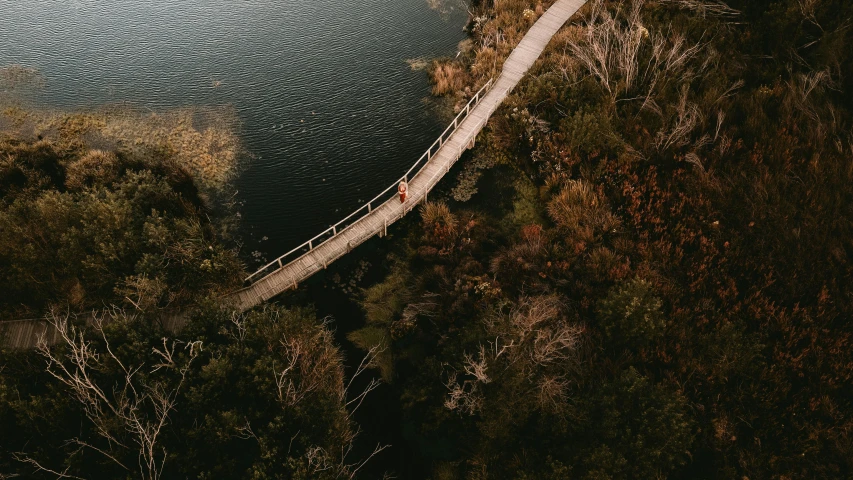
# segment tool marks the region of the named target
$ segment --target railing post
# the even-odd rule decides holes
[[[474,97],[466,103],[463,116],[462,112],[454,118],[452,123],[453,129],[450,138],[460,126],[460,117],[464,120],[471,114],[472,108],[476,108],[479,103],[495,84],[495,78],[490,78],[484,86],[476,92]],[[472,148],[476,145],[476,134],[467,144],[459,147],[456,156],[445,166],[445,174],[448,174],[451,167],[461,156],[464,150]],[[274,261],[248,277],[246,281],[253,283],[256,276],[266,271],[271,266],[277,264],[279,269],[283,269],[284,263],[281,256]],[[491,106],[484,119],[478,122],[480,129],[486,124],[498,105]],[[428,193],[437,176],[436,174],[431,180],[427,181],[423,199],[424,203],[428,202]],[[410,201],[408,206],[404,205],[403,211],[398,218],[402,218],[406,213],[411,211],[416,205]],[[336,223],[315,239],[326,234],[331,230],[333,238],[338,235]],[[436,153],[443,147],[445,140],[444,135],[450,129],[448,128],[440,136],[437,142],[439,146]],[[383,236],[387,236],[388,221],[387,217],[383,217]],[[426,151],[427,162],[432,160],[432,150],[434,143]],[[362,216],[356,218],[355,222],[365,217],[361,211],[362,206],[348,218],[352,217],[361,212]],[[309,252],[314,250],[313,239],[308,241]],[[372,213],[372,200],[367,203],[368,213]],[[351,242],[347,242],[347,251],[351,251],[353,247]],[[297,288],[296,278],[292,278],[292,287]],[[403,177],[404,182],[409,183],[408,172]],[[419,164],[423,157],[421,157],[412,168],[410,172]],[[323,258],[323,268],[327,267],[327,261]]]

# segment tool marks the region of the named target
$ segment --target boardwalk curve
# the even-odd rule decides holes
[[[386,234],[388,226],[399,220],[420,203],[427,200],[429,193],[450,169],[466,149],[472,146],[477,136],[491,116],[539,57],[555,34],[586,2],[582,0],[558,0],[533,25],[506,60],[500,75],[483,86],[437,140],[405,174],[372,200],[327,230],[263,267],[245,280],[252,284],[228,296],[235,306],[243,310],[254,307],[299,284],[373,236]],[[395,192],[400,181],[406,181],[409,187],[407,200],[402,204]]]

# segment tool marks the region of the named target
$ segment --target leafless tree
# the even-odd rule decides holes
[[[286,338],[278,341],[285,351],[285,356],[287,359],[287,366],[281,371],[277,373],[275,365],[272,367],[277,389],[278,400],[285,405],[292,406],[300,402],[304,396],[316,389],[318,379],[315,377],[306,379],[302,378],[296,378],[296,375],[290,375],[296,368],[303,355],[302,345],[299,340],[292,338],[288,339]]]
[[[348,381],[344,383],[340,354],[332,337],[332,330],[328,328],[331,318],[325,317],[322,327],[311,333],[290,335],[279,339],[280,354],[285,361],[282,367],[273,366],[272,376],[276,387],[277,398],[282,405],[289,408],[310,400],[311,396],[323,392],[337,396],[347,410],[348,420],[356,412],[368,394],[380,385],[381,381],[375,378],[370,379],[365,387],[357,392],[353,392],[354,383],[368,370],[376,366],[377,358],[384,350],[385,346],[378,345],[371,348],[363,358]],[[307,450],[304,456],[312,475],[328,478],[352,478],[372,458],[390,445],[378,445],[368,457],[353,463],[348,460],[359,431],[346,433],[341,440],[342,450],[330,452],[322,446],[314,445]],[[240,431],[243,436],[254,437],[248,422]],[[270,310],[269,314],[278,316],[277,310]]]
[[[475,378],[477,382],[484,384],[490,383],[491,381],[487,374],[488,365],[487,364],[485,347],[481,345],[479,353],[479,360],[476,359],[468,353],[464,354],[464,369],[465,373]]]
[[[245,336],[247,331],[247,323],[246,315],[241,312],[235,310],[231,314],[231,322],[234,326],[234,330],[228,332],[233,338],[241,343],[245,340]]]
[[[696,56],[705,45],[701,43],[688,45],[684,36],[677,32],[650,32],[642,23],[641,13],[644,0],[633,0],[623,20],[618,17],[623,14],[621,5],[615,14],[611,14],[603,0],[593,0],[589,14],[583,24],[585,34],[579,39],[566,42],[568,49],[610,95],[614,102],[622,95],[637,90],[645,92],[633,99],[644,99],[643,107],[653,108],[649,103],[653,101],[653,92],[660,82],[670,76],[682,84],[702,72],[686,69],[688,61]],[[640,61],[643,45],[647,45],[648,57],[643,68]]]
[[[534,365],[541,366],[547,366],[559,361],[566,360],[572,357],[578,345],[579,340],[579,336],[582,330],[578,326],[573,326],[560,322],[555,325],[540,329],[537,331],[532,344],[532,348],[530,354],[530,358]]]
[[[479,389],[476,380],[465,379],[461,384],[458,380],[458,373],[454,371],[449,374],[445,385],[449,392],[448,396],[444,403],[445,407],[452,411],[457,411],[471,415],[477,413],[482,406],[483,398],[482,394]]]
[[[483,407],[485,386],[492,383],[501,383],[505,378],[514,377],[525,385],[529,392],[535,392],[536,402],[542,408],[552,409],[566,396],[571,383],[570,378],[578,361],[578,350],[583,329],[567,320],[564,306],[556,296],[523,297],[506,312],[496,312],[495,318],[487,319],[485,326],[496,335],[488,347],[481,345],[476,356],[467,352],[463,356],[461,370],[451,369],[444,383],[449,392],[444,404],[447,409],[470,415],[477,414]]]
[[[626,89],[632,87],[639,72],[637,56],[644,38],[648,37],[648,30],[640,23],[640,13],[644,0],[633,0],[627,22],[627,27],[623,27],[619,21],[608,11],[604,1],[594,0],[588,17],[585,24],[585,35],[582,41],[569,41],[568,46],[573,55],[581,62],[608,92],[615,101],[619,93],[618,80],[623,80]]]
[[[132,321],[134,317],[124,317],[122,311],[112,310],[94,314],[93,326],[103,344],[104,351],[98,351],[86,337],[84,330],[71,324],[69,315],[50,314],[46,320],[59,334],[61,343],[65,348],[65,355],[59,355],[60,350],[51,349],[43,334],[39,339],[36,350],[47,359],[47,372],[67,387],[74,397],[82,406],[85,414],[97,433],[108,445],[104,450],[80,439],[73,439],[68,442],[96,451],[125,469],[130,469],[109,452],[114,448],[130,449],[120,438],[128,433],[138,451],[138,467],[142,477],[152,480],[160,478],[168,452],[157,443],[169,420],[169,415],[175,408],[177,396],[192,362],[201,350],[201,342],[185,343],[163,339],[163,347],[152,349],[155,361],[147,374],[153,374],[162,369],[177,371],[180,378],[175,386],[167,386],[165,382],[139,378],[144,365],[127,365],[114,353],[104,329],[105,324],[114,321]],[[114,365],[123,373],[124,381],[110,389],[103,388],[96,379],[100,369],[106,368],[107,364]],[[47,469],[22,453],[18,459],[63,478],[77,478]],[[179,345],[187,354],[188,360],[178,361],[174,354]]]
[[[537,402],[542,408],[550,410],[559,410],[561,403],[565,401],[569,387],[569,383],[565,376],[555,375],[543,375],[538,381],[536,394],[537,396]]]

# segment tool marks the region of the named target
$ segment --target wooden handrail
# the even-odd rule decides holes
[[[450,132],[450,137],[458,128],[469,114],[473,106],[477,105],[491,88],[494,82],[493,78],[480,88],[448,126],[419,159],[407,170],[405,174],[372,199],[324,231],[265,265],[244,279],[245,282],[251,282],[272,267],[278,267],[270,273],[283,268],[285,264],[284,259],[307,248],[309,252],[320,247],[330,240],[340,235],[350,226],[348,225],[341,229],[341,225],[348,221],[366,209],[368,214],[373,210],[373,203],[385,197],[391,189],[396,189],[400,182],[407,182],[416,175],[428,164],[432,157],[434,148],[438,145],[438,149],[443,147],[446,135]],[[424,195],[433,187],[436,176],[430,179]],[[315,242],[330,234],[331,235],[319,242]],[[362,219],[366,214],[357,218]],[[416,173],[414,170],[420,165]]]

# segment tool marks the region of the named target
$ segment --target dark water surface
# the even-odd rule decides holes
[[[123,102],[160,111],[176,107],[232,105],[241,119],[244,145],[254,157],[237,182],[247,237],[270,237],[261,247],[273,257],[316,234],[379,192],[408,168],[443,128],[423,100],[430,94],[425,72],[410,69],[407,59],[455,54],[458,42],[464,38],[465,10],[456,2],[453,9],[440,12],[421,0],[0,0],[0,65],[17,64],[37,68],[48,81],[40,101],[59,108],[95,107],[107,103]]]

